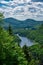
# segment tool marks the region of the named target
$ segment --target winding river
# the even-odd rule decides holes
[[[31,46],[35,44],[29,39],[25,37],[19,36],[17,33],[17,36],[21,39],[20,46],[23,47],[24,45]]]

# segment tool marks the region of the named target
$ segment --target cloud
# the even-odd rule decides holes
[[[5,17],[6,18],[11,17],[21,20],[30,19],[28,18],[38,20],[43,20],[43,3],[41,2],[31,2],[31,0],[20,0],[22,1],[16,0],[10,1],[6,1],[2,0],[4,1],[1,0],[0,3],[1,7],[0,5],[0,12],[3,12]]]

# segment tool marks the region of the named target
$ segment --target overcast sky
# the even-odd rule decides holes
[[[31,19],[39,20],[43,20],[43,0],[0,0],[0,12],[4,12],[3,13],[6,19],[7,18],[12,17],[20,20]]]

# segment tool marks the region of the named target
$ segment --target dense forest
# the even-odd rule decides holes
[[[38,25],[36,29],[25,29],[17,31],[19,33],[21,34],[19,35],[23,35],[30,39],[34,41],[34,43],[35,45],[30,46],[32,47],[27,47],[25,44],[21,49],[20,45],[19,45],[21,40],[18,38],[19,37],[14,34],[15,32],[15,30],[14,32],[9,24],[9,26],[7,30],[3,28],[4,21],[3,20],[4,17],[2,13],[0,13],[0,65],[43,65],[43,24],[39,26]],[[35,44],[36,42],[39,44]]]

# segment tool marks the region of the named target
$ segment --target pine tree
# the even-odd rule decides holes
[[[13,31],[11,26],[10,23],[8,29],[9,35],[13,35]]]

